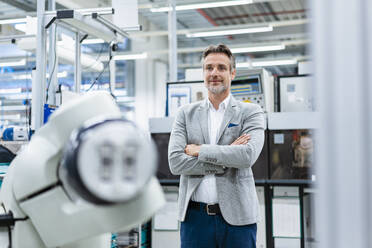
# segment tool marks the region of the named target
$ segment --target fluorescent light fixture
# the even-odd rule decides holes
[[[86,39],[81,43],[84,44],[100,44],[106,42],[102,39]]]
[[[0,107],[1,110],[4,111],[19,111],[26,110],[27,108],[27,106],[25,105],[7,105],[9,106],[4,106]]]
[[[148,55],[145,51],[144,53],[136,54],[119,55],[115,55],[114,58],[115,62],[117,60],[132,60],[141,59],[145,59],[149,56]]]
[[[26,65],[26,60],[24,59],[20,59],[22,60],[16,61],[2,62],[0,63],[0,67],[5,67],[10,66],[8,67],[15,66],[22,66]]]
[[[252,67],[259,67],[272,66],[289,65],[297,64],[297,60],[295,59],[287,59],[283,60],[278,60],[266,61],[262,61],[252,62]]]
[[[251,0],[236,0],[234,1],[226,1],[216,2],[202,3],[194,4],[180,5],[176,6],[176,11],[186,10],[199,9],[210,8],[223,7],[250,4],[254,2]],[[153,12],[166,12],[170,11],[171,7],[161,7],[159,8],[151,8],[150,11]]]
[[[21,74],[19,75],[14,75],[12,78],[15,80],[23,80],[30,79],[31,81],[32,77],[31,74]],[[58,78],[64,78],[68,76],[68,72],[66,71],[61,71],[63,72],[58,72],[57,75]],[[48,72],[46,75],[47,79],[49,76]]]
[[[281,59],[283,60],[277,59],[279,60],[273,60],[259,61],[245,62],[241,63],[237,63],[236,66],[238,68],[263,67],[275,66],[288,65],[292,65],[297,64],[297,59]]]
[[[215,36],[230,35],[243,34],[250,33],[269,32],[273,30],[273,27],[271,26],[265,26],[263,27],[255,27],[243,29],[238,29],[214,31],[199,32],[187,34],[185,35],[189,38],[198,37],[208,37]]]
[[[259,46],[252,47],[238,48],[234,48],[230,49],[232,53],[246,53],[255,52],[272,51],[283,50],[285,49],[285,45],[284,44],[281,44],[277,45]]]
[[[19,80],[32,79],[32,76],[29,74],[23,74],[19,75],[14,75],[12,78],[15,80]]]
[[[15,23],[14,28],[22,32],[26,33],[27,29],[27,24],[23,23],[19,23],[21,24],[16,24]]]
[[[11,89],[0,89],[0,93],[8,94],[13,93],[21,93],[22,91],[22,89],[20,88],[13,88]]]
[[[0,20],[0,24],[12,24],[21,23],[25,23],[27,22],[27,18],[17,18],[15,19],[8,19]]]
[[[239,62],[241,63],[236,63],[236,68],[246,68],[249,67],[247,68],[251,67],[251,63],[249,62]]]
[[[21,93],[16,94],[12,94],[4,95],[5,100],[6,99],[14,100],[27,99],[32,99],[32,94],[28,92],[23,92]]]
[[[21,119],[21,115],[19,114],[16,114],[12,115],[4,115],[0,116],[0,120],[19,120]]]

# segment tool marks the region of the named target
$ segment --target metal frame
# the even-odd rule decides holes
[[[37,42],[36,63],[37,71],[35,80],[38,82],[36,89],[33,90],[34,94],[33,100],[37,102],[34,109],[36,115],[34,128],[36,129],[40,128],[43,123],[43,112],[45,101],[46,73],[46,30],[54,24],[60,25],[76,33],[75,34],[75,92],[80,92],[81,74],[81,62],[80,58],[81,52],[81,43],[88,36],[94,36],[102,39],[109,43],[118,40],[117,34],[121,35],[123,37],[128,37],[127,33],[101,16],[115,13],[113,8],[100,8],[73,10],[69,10],[45,11],[45,2],[42,0],[37,0],[37,16],[38,20],[37,35]],[[141,26],[128,28],[128,30],[140,30]],[[7,37],[3,37],[3,39],[10,39]],[[53,42],[55,47],[57,42]]]

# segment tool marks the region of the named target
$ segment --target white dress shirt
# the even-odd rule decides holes
[[[216,183],[216,179],[214,174],[204,176],[201,182],[193,194],[191,199],[196,202],[201,202],[209,204],[213,204],[218,203],[218,199]],[[208,126],[209,132],[210,144],[214,145],[217,144],[217,136],[220,130],[225,111],[230,99],[230,93],[227,98],[222,102],[221,102],[217,111],[212,104],[208,98]]]

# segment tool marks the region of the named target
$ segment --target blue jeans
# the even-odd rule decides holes
[[[201,204],[200,209],[192,208],[188,208],[185,219],[181,224],[181,228],[180,232],[181,236],[181,248],[256,248],[256,243],[257,225],[253,224],[241,226],[234,226],[229,224],[223,219],[222,215],[208,215],[205,209],[205,204]]]

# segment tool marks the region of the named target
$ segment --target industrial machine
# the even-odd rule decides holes
[[[282,76],[278,77],[278,87],[279,109],[280,112],[311,112],[316,110],[315,106],[313,90],[313,84],[314,77],[307,75],[297,75],[295,76]]]
[[[165,203],[161,187],[154,176],[156,169],[156,154],[154,146],[148,137],[134,123],[122,118],[120,111],[112,98],[108,93],[101,92],[88,94],[64,104],[54,112],[47,123],[36,131],[27,147],[21,151],[11,164],[1,188],[0,197],[0,247],[26,248],[44,248],[48,247],[71,248],[110,248],[111,232],[119,232],[128,230],[151,218]]]
[[[274,112],[274,81],[273,77],[270,72],[264,69],[254,69],[248,71],[241,76],[237,76],[232,82],[231,87],[231,94],[238,100],[246,102],[251,102],[260,105],[264,112]]]
[[[231,83],[231,94],[238,100],[246,102],[251,102],[260,105],[264,112],[274,112],[274,80],[272,75],[266,69],[253,69],[244,72],[244,74],[237,76]],[[203,81],[190,81],[188,82],[171,82],[167,83],[167,105],[166,112],[168,116],[175,116],[179,108],[184,105],[190,103],[203,100],[209,95]]]
[[[5,141],[24,141],[29,139],[29,128],[28,128],[24,126],[12,126],[4,128],[4,130],[2,134],[2,139]]]
[[[314,158],[314,139],[313,130],[305,129],[300,130],[274,130],[269,132],[270,157],[271,159],[270,163],[271,179],[313,179],[314,175],[313,176]]]

